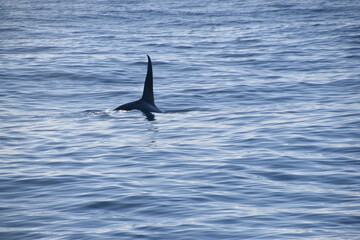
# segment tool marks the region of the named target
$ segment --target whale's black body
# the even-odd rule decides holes
[[[127,111],[134,110],[134,109],[142,111],[146,116],[152,115],[151,112],[163,113],[161,112],[164,112],[155,105],[153,90],[153,79],[152,64],[151,60],[149,56],[146,57],[148,57],[148,61],[147,74],[145,80],[142,98],[136,101],[124,104],[114,109],[114,111],[124,110]]]

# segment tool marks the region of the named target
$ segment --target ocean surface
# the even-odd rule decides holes
[[[360,239],[360,0],[253,1],[133,0],[66,0],[62,1],[30,0],[0,0],[0,240],[62,239],[197,240],[280,239]],[[147,53],[153,60],[155,102],[166,113],[155,113],[155,119],[148,119],[139,111],[113,111],[117,106],[140,98],[146,73]]]

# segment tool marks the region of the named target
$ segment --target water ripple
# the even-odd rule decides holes
[[[38,2],[4,0],[0,7],[1,14],[0,76],[2,84],[0,91],[0,207],[2,214],[0,233],[2,239],[278,239],[356,239],[359,234],[359,129],[359,65],[358,3],[350,0],[334,3],[321,1],[280,3],[274,2],[194,1],[112,1]],[[150,119],[138,111],[112,111],[115,107],[140,97],[146,70],[146,53],[153,58],[155,103],[166,111]]]

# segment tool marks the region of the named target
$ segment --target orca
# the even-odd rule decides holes
[[[163,113],[163,111],[155,105],[153,90],[153,75],[151,58],[147,54],[148,61],[147,70],[142,97],[139,100],[124,104],[114,109],[114,111],[124,110],[127,111],[135,110],[139,110],[145,114],[148,118],[153,119],[154,115],[150,113],[154,112],[159,113]]]

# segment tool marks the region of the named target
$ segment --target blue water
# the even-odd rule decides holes
[[[0,8],[0,239],[139,239],[143,240],[296,239],[360,239],[360,2],[356,0],[258,1],[92,0],[59,1],[1,0]],[[141,96],[146,70],[146,53],[153,58],[155,103],[167,113],[155,113],[155,119],[149,122],[140,111],[112,112],[115,107],[137,99]]]

